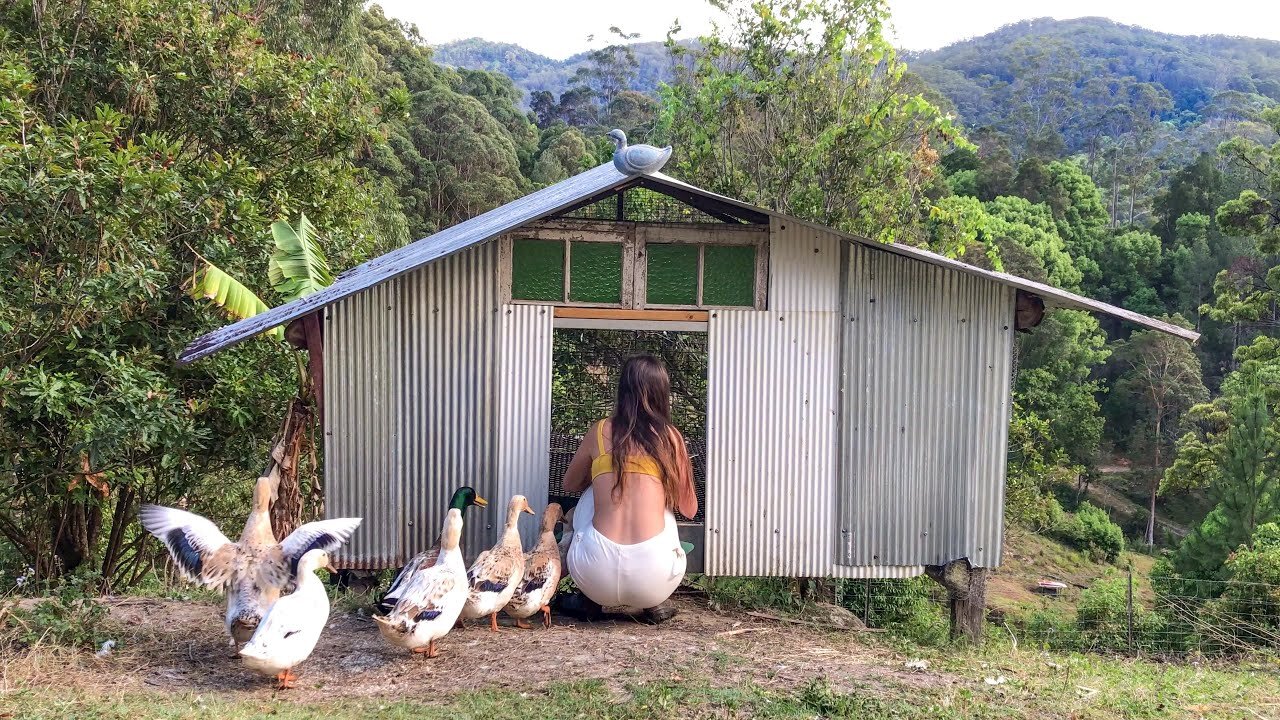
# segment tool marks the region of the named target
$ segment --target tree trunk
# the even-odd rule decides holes
[[[291,403],[283,425],[279,442],[283,449],[280,457],[273,457],[273,462],[278,463],[280,479],[277,490],[277,497],[270,509],[272,530],[277,539],[283,539],[301,524],[303,515],[301,492],[298,476],[300,455],[311,413],[305,401],[296,397]]]
[[[1110,211],[1111,221],[1110,226],[1115,229],[1116,223],[1118,192],[1118,151],[1113,151],[1113,162],[1112,193]]]
[[[953,640],[963,637],[975,645],[981,643],[984,622],[986,569],[972,567],[966,557],[943,566],[927,566],[925,574],[948,590],[950,613],[950,635]]]
[[[1158,480],[1152,482],[1149,503],[1149,513],[1146,531],[1146,542],[1149,547],[1154,545],[1154,535],[1156,519],[1156,502],[1159,485]]]
[[[1149,516],[1147,524],[1146,541],[1148,547],[1154,547],[1154,536],[1156,521],[1156,501],[1162,475],[1161,469],[1162,465],[1161,440],[1161,424],[1162,408],[1157,405],[1157,415],[1154,427],[1155,432],[1154,443],[1154,476],[1150,482]]]

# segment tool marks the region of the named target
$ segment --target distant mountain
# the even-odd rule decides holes
[[[1024,118],[1029,123],[1055,123],[1069,149],[1079,150],[1088,125],[1104,122],[1109,111],[1120,105],[1139,113],[1149,110],[1160,119],[1182,125],[1212,116],[1248,114],[1250,109],[1280,101],[1280,42],[1237,37],[1169,35],[1100,18],[1056,20],[1046,18],[1024,21],[934,51],[905,54],[910,69],[953,104],[962,120],[971,127],[989,125],[1004,129],[1015,117],[1032,112],[1040,116]]]
[[[441,64],[457,67],[495,71],[505,74],[525,93],[524,103],[528,103],[528,93],[537,90],[549,90],[558,97],[569,85],[570,80],[579,69],[589,65],[589,53],[583,52],[560,61],[530,51],[518,45],[488,41],[477,37],[441,45],[434,48],[433,59]],[[643,92],[655,92],[660,83],[670,79],[671,74],[669,57],[663,42],[649,41],[630,45],[637,59],[637,73],[631,89]]]
[[[1160,122],[1181,128],[1219,119],[1229,124],[1254,115],[1259,107],[1280,101],[1280,42],[1237,37],[1169,35],[1100,18],[1057,20],[1045,18],[1018,22],[935,51],[903,54],[911,70],[952,107],[969,128],[990,126],[1022,141],[1035,142],[1035,133],[1051,135],[1050,144],[1060,143],[1062,153],[1080,152],[1102,135],[1118,137],[1147,122]],[[546,89],[559,96],[579,69],[589,66],[588,52],[558,61],[514,45],[473,38],[437,46],[433,59],[447,65],[505,73],[526,93]],[[671,76],[671,61],[662,42],[645,42],[632,45],[639,66],[631,89],[650,93]],[[1207,138],[1192,144],[1210,146],[1217,141]]]

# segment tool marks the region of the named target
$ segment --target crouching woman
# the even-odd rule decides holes
[[[661,622],[675,613],[669,604],[663,605],[683,579],[686,563],[673,510],[690,519],[698,512],[691,465],[682,436],[671,422],[670,380],[664,365],[652,355],[630,357],[622,368],[613,415],[592,425],[567,469],[563,484],[566,491],[583,493],[573,512],[572,537],[566,557],[569,575],[584,597],[565,597],[564,610],[586,617],[602,608],[640,614],[650,621]]]

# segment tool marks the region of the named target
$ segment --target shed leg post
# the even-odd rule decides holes
[[[926,574],[947,588],[950,611],[950,635],[953,640],[963,637],[975,645],[980,643],[983,635],[987,569],[972,567],[967,559],[960,559],[941,566],[926,566]]]
[[[985,568],[973,568],[970,573],[970,585],[965,594],[950,593],[950,608],[951,612],[950,633],[952,639],[966,638],[970,643],[976,645],[981,643],[984,627],[985,598],[986,594],[985,585],[987,572]]]

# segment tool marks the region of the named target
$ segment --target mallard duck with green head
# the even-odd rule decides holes
[[[386,593],[375,604],[374,608],[378,614],[385,615],[391,612],[415,574],[435,566],[441,552],[441,544],[438,540],[434,546],[412,558],[399,572]],[[448,509],[457,509],[464,520],[468,508],[474,506],[482,508],[487,507],[487,501],[477,493],[473,487],[463,486],[456,489],[452,495]]]

